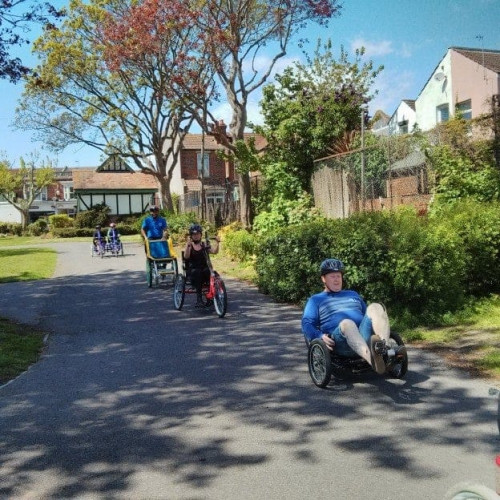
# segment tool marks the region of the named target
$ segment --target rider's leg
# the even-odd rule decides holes
[[[369,344],[368,344],[357,325],[351,320],[342,320],[339,326],[349,345],[356,353],[368,362],[377,373],[382,374],[386,371],[386,367],[382,356],[373,350],[374,342],[380,340],[380,336],[376,335],[369,337]]]
[[[357,325],[356,326],[355,322],[349,319],[345,319],[340,322],[339,326],[340,332],[345,338],[349,347],[361,357],[371,364],[372,363],[370,350],[365,340],[361,335]]]
[[[191,271],[191,282],[192,286],[196,289],[197,299],[197,303],[198,305],[203,303],[202,298],[202,270],[200,269],[192,268]]]
[[[367,307],[366,315],[371,319],[373,332],[377,335],[383,340],[388,341],[390,337],[390,330],[389,319],[387,313],[385,309],[382,304],[376,303],[372,303]]]

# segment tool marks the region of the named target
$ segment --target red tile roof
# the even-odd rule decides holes
[[[190,133],[185,136],[183,143],[183,149],[188,150],[195,150],[199,151],[201,149],[202,141],[202,134],[190,134]],[[214,137],[209,135],[205,134],[205,150],[225,150],[224,146],[216,142]],[[268,144],[265,138],[259,135],[251,133],[244,133],[245,140],[247,140],[251,137],[255,137],[255,145],[258,152]]]
[[[148,175],[140,172],[125,172],[121,171],[113,172],[96,172],[95,168],[90,169],[84,168],[75,168],[73,171],[73,186],[75,190],[136,190],[141,190],[156,191],[158,187],[157,181],[152,175]]]

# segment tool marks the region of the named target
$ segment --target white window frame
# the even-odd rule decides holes
[[[216,204],[223,203],[225,198],[225,193],[222,191],[216,190],[218,191],[206,191],[205,194],[205,200],[207,204]]]
[[[437,123],[443,123],[449,121],[450,118],[450,114],[449,103],[444,103],[436,107],[436,119]],[[445,118],[442,117],[445,113]]]
[[[468,120],[472,119],[472,108],[471,99],[467,99],[467,100],[460,102],[456,104],[456,112],[460,113],[462,118]]]

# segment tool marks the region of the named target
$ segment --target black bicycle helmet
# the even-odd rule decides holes
[[[323,276],[329,273],[334,272],[344,272],[344,264],[340,260],[333,258],[328,258],[330,259],[326,259],[321,263],[320,268],[321,276]]]
[[[149,208],[150,212],[152,212],[159,211],[159,207],[155,205],[150,206],[150,210]]]
[[[192,224],[189,229],[189,234],[191,235],[195,233],[202,233],[202,227],[198,224]]]
[[[95,228],[97,229],[101,229],[101,225],[96,225]]]

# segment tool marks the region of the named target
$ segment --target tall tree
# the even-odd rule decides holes
[[[0,0],[0,79],[9,79],[12,83],[16,83],[23,77],[30,73],[30,68],[24,64],[20,58],[11,55],[11,51],[13,47],[18,47],[31,43],[27,38],[27,34],[33,25],[43,25],[46,29],[50,29],[55,26],[51,23],[63,16],[64,11],[55,9],[50,3],[46,2],[19,0]]]
[[[172,210],[170,183],[178,158],[182,141],[193,119],[182,102],[182,94],[173,92],[178,74],[184,72],[183,56],[190,51],[191,36],[188,26],[178,27],[168,22],[168,12],[151,9],[152,1],[138,2],[131,0],[73,0],[67,18],[61,28],[48,31],[35,43],[35,51],[41,59],[36,75],[29,79],[18,112],[18,126],[35,131],[39,140],[43,140],[52,150],[59,151],[71,144],[87,144],[107,154],[117,154],[125,158],[130,158],[141,171],[154,176],[158,180],[163,206]],[[138,23],[131,32],[120,29],[131,20],[148,18],[147,30]],[[148,52],[136,52],[133,48],[139,41],[148,45]],[[147,35],[154,32],[162,33],[151,42]]]
[[[37,167],[35,158],[32,158],[27,164],[21,157],[19,169],[13,169],[12,166],[6,159],[0,160],[0,193],[6,201],[10,203],[14,208],[20,212],[23,230],[26,229],[29,219],[29,210],[36,198],[44,188],[54,183],[55,177],[55,171],[50,162],[43,163]]]
[[[268,139],[267,158],[268,163],[285,162],[290,173],[299,179],[303,188],[308,190],[314,160],[334,153],[340,144],[353,137],[352,132],[361,129],[361,118],[367,105],[374,96],[370,89],[382,67],[374,69],[371,61],[363,62],[364,49],[357,50],[352,61],[346,51],[341,47],[338,59],[334,57],[331,40],[323,44],[319,40],[313,57],[307,59],[306,63],[297,62],[275,77],[275,83],[267,85],[264,89],[261,107],[265,125],[257,129]]]
[[[231,105],[232,117],[229,127],[229,138],[217,119],[207,108],[208,121],[201,118],[199,111],[204,108],[198,88],[186,98],[191,102],[191,111],[205,131],[215,136],[235,158],[239,181],[241,220],[246,227],[252,224],[252,214],[250,196],[250,180],[247,162],[241,160],[240,154],[248,119],[247,110],[249,96],[263,85],[269,78],[278,60],[286,55],[291,39],[310,21],[326,24],[330,18],[338,15],[340,8],[335,0],[144,0],[153,4],[161,11],[167,9],[185,16],[185,7],[191,11],[191,23],[198,29],[199,46],[190,49],[201,52],[198,57],[214,72],[220,85],[220,96]],[[143,16],[135,20],[134,24],[150,26],[150,33],[154,33],[149,19]],[[143,47],[151,44],[149,37]],[[171,22],[176,22],[179,16],[174,16]],[[158,31],[157,35],[160,39],[162,34]]]

